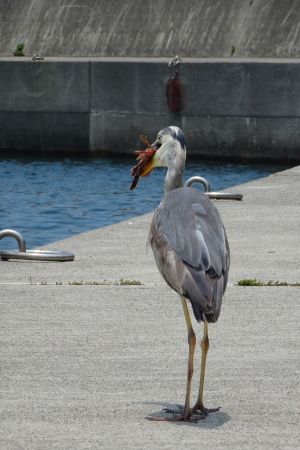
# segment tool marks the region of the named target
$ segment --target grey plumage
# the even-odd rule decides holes
[[[229,248],[224,228],[217,210],[205,194],[194,188],[184,187],[172,191],[166,195],[155,212],[151,225],[149,240],[158,269],[167,283],[177,292],[191,301],[193,311],[197,321],[204,320],[215,322],[218,318],[220,313],[222,298],[227,283],[229,264]]]

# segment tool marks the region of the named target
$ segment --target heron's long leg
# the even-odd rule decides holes
[[[194,415],[191,410],[190,405],[190,397],[191,385],[193,373],[193,369],[194,353],[196,342],[196,337],[192,325],[190,317],[186,300],[183,296],[180,296],[184,312],[185,319],[187,327],[188,335],[189,352],[188,365],[188,370],[186,390],[186,395],[184,409],[175,410],[171,410],[167,409],[164,411],[171,413],[178,414],[178,416],[172,418],[158,417],[148,417],[149,420],[160,421],[190,421],[194,422],[205,417],[201,415]]]
[[[194,358],[194,353],[196,342],[196,337],[192,325],[187,305],[186,299],[181,296],[181,299],[188,332],[189,355],[188,362],[188,370],[186,390],[186,396],[183,416],[187,419],[190,415],[190,395],[192,378],[193,374]]]
[[[194,412],[198,411],[209,412],[215,412],[219,410],[221,408],[208,409],[204,407],[203,402],[203,397],[204,383],[206,363],[207,353],[209,348],[208,327],[208,322],[204,321],[204,328],[203,337],[201,343],[202,355],[201,364],[200,383],[198,396],[197,401],[193,409]]]

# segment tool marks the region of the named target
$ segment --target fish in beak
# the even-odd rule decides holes
[[[156,151],[160,148],[161,144],[156,140],[153,144],[149,144],[145,136],[141,136],[141,138],[148,147],[145,151],[135,151],[135,153],[139,155],[137,159],[140,163],[131,169],[131,173],[134,178],[131,185],[130,190],[134,190],[137,185],[140,177],[145,177],[151,174],[152,171],[155,166],[155,158],[154,158]]]

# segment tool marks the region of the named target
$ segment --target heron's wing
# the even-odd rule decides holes
[[[167,194],[157,209],[152,222],[150,234],[150,240],[157,266],[166,282],[178,293],[190,299],[197,320],[207,320],[212,323],[217,320],[221,309],[222,297],[226,287],[229,267],[229,249],[224,228],[218,212],[207,196],[196,189],[188,187],[174,190]]]
[[[160,232],[164,234],[168,243],[180,259],[196,270],[205,272],[210,271],[211,276],[215,275],[219,276],[226,270],[228,263],[228,249],[225,244],[226,238],[225,231],[221,219],[217,210],[208,198],[198,190],[193,188],[183,188],[172,191],[166,195],[157,210],[156,219],[156,224]]]

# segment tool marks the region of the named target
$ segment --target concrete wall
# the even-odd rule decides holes
[[[300,60],[185,59],[179,70],[182,82],[184,107],[181,113],[170,113],[167,107],[165,93],[166,82],[173,74],[167,63],[169,59],[111,58],[47,58],[43,61],[35,62],[28,58],[1,58],[0,63],[0,149],[14,148],[50,152],[79,153],[90,153],[101,151],[128,153],[145,146],[139,140],[139,134],[146,134],[151,142],[159,130],[171,124],[180,126],[186,134],[189,152],[209,156],[289,162],[300,162],[300,131],[299,122],[300,100]]]
[[[32,57],[35,52],[47,56],[92,56],[157,57],[172,57],[178,54],[184,58],[215,57],[230,57],[232,45],[236,47],[235,57],[300,57],[299,39],[300,35],[299,21],[300,13],[300,2],[295,0],[101,0],[10,0],[0,2],[0,56],[10,56],[19,43],[25,43],[25,54]]]
[[[0,148],[7,148],[51,152],[55,151],[62,152],[88,152],[89,146],[90,100],[90,63],[77,61],[51,61],[41,63],[23,59],[21,60],[7,59],[9,60],[0,60]]]
[[[128,152],[143,147],[138,138],[139,134],[147,134],[152,140],[159,129],[171,124],[179,125],[186,133],[190,152],[200,152],[205,155],[284,161],[299,161],[300,138],[299,133],[299,59],[260,59],[256,58],[300,58],[300,2],[293,0],[154,0],[40,0],[8,0],[0,3],[0,107],[0,149],[14,148],[49,152],[84,153],[101,151]],[[166,106],[165,86],[172,73],[166,64],[178,53],[183,59],[180,75],[183,85],[184,108],[180,114],[171,114]],[[25,43],[25,58],[12,57],[18,43]],[[32,57],[35,52],[45,57],[45,61],[33,62]],[[232,45],[236,50],[231,58]]]

